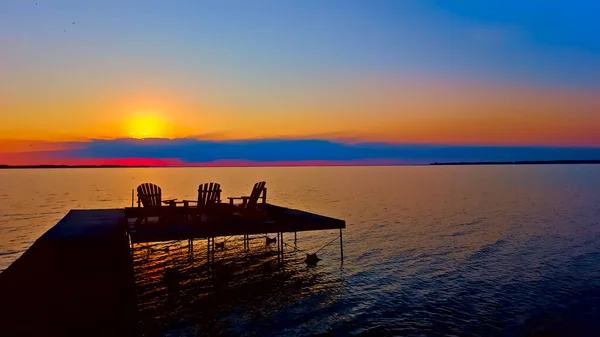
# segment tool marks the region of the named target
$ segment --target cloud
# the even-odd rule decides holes
[[[56,150],[29,152],[0,153],[0,164],[27,164],[108,165],[193,166],[233,166],[282,165],[341,165],[424,164],[432,162],[453,161],[504,161],[527,160],[571,160],[600,159],[600,147],[551,147],[529,146],[479,146],[381,143],[348,143],[319,139],[268,139],[221,141],[212,141],[192,139],[117,139],[113,140],[94,140]]]

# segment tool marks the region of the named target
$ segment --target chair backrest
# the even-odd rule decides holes
[[[248,200],[247,206],[252,206],[257,204],[258,200],[263,192],[264,194],[266,182],[262,181],[263,182],[258,182],[255,184]]]
[[[161,196],[161,188],[154,184],[149,183],[145,183],[137,186],[138,200],[138,207],[140,203],[145,207],[154,207],[161,206],[162,199]]]
[[[207,183],[199,185],[198,192],[198,207],[209,206],[220,202],[221,193],[220,184],[210,182],[212,183]]]

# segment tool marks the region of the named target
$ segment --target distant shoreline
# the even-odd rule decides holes
[[[204,165],[206,166],[201,165],[193,166],[195,165],[185,166],[139,166],[117,165],[13,165],[0,165],[0,170],[5,169],[57,169],[80,168],[159,168],[258,168],[281,167],[362,167],[371,166],[375,167],[396,166],[424,166],[428,164],[397,164],[393,165],[389,164],[379,164],[352,165],[340,164],[336,165],[331,165]]]
[[[431,163],[428,165],[492,165],[538,165],[561,164],[600,164],[600,160],[555,160],[553,161],[518,161],[484,162],[443,162],[441,163],[437,162]]]
[[[87,169],[100,168],[231,168],[229,167],[238,168],[277,167],[349,167],[372,166],[376,167],[395,166],[432,166],[485,165],[539,165],[562,164],[600,164],[600,160],[557,160],[553,161],[500,161],[496,162],[492,161],[478,162],[438,162],[418,164],[391,164],[345,165],[343,164],[321,165],[234,165],[230,166],[226,165],[221,166],[217,165],[195,166],[160,166],[138,165],[134,166],[124,165],[0,165],[0,170],[5,169],[58,169],[81,168]]]
[[[138,166],[116,165],[0,165],[0,169],[49,169],[72,168],[146,168],[151,166]]]

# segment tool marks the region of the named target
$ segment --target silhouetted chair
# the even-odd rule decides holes
[[[259,205],[266,204],[266,200],[267,190],[265,186],[266,182],[262,181],[255,184],[250,195],[251,196],[232,197],[228,197],[230,205],[235,205],[238,209],[242,215],[248,218],[264,218],[267,216],[266,212],[264,208]],[[242,200],[242,203],[235,204],[234,201],[237,200]],[[258,201],[261,200],[261,203]]]
[[[185,206],[189,205],[189,203],[196,203],[199,208],[216,204],[221,202],[220,197],[221,193],[220,184],[211,182],[211,183],[200,184],[198,188],[198,196],[197,200],[183,200]]]
[[[143,183],[137,187],[138,199],[138,208],[142,205],[145,207],[160,207],[163,203],[173,206],[175,203],[175,199],[162,200],[162,195],[160,187],[154,184],[148,183]]]
[[[250,196],[233,197],[229,197],[229,202],[233,205],[235,200],[242,200],[242,203],[236,205],[243,209],[256,207],[260,198],[263,204],[266,203],[266,196],[267,190],[265,186],[267,182],[261,181],[263,182],[257,182],[254,186]]]
[[[193,215],[200,216],[214,209],[214,206],[221,203],[221,191],[220,184],[211,182],[211,183],[200,184],[198,188],[198,195],[197,200],[183,200],[184,207],[188,207],[190,203],[196,203],[196,206],[190,214]]]
[[[176,199],[162,200],[162,195],[161,188],[155,184],[147,183],[143,183],[137,187],[138,207],[142,206],[148,209],[143,218],[147,224],[148,222],[148,216],[156,216],[160,217],[161,213],[161,207],[163,203],[174,207]],[[138,219],[138,224],[143,219]]]

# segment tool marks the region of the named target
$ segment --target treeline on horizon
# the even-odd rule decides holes
[[[600,164],[600,160],[549,160],[547,161],[488,161],[468,162],[464,161],[458,162],[433,162],[428,165],[510,165],[533,164]],[[50,164],[40,165],[12,165],[0,164],[0,169],[21,169],[25,168],[29,169],[44,168],[148,168],[153,166],[145,165],[54,165]]]
[[[600,160],[551,160],[547,161],[491,161],[469,162],[438,162],[430,163],[430,165],[509,165],[532,164],[600,164]]]
[[[134,165],[136,166],[124,165],[8,165],[0,164],[0,169],[9,169],[32,168],[133,168],[148,167],[150,166]]]

